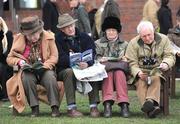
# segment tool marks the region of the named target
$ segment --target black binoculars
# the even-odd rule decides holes
[[[144,57],[143,61],[143,65],[152,65],[156,64],[157,60],[156,58],[152,57]]]

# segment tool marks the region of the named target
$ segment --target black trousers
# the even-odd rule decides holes
[[[12,77],[13,73],[13,71],[12,67],[9,67],[8,65],[1,63],[0,64],[0,83],[1,87],[0,90],[0,99],[2,99],[6,98],[4,99],[8,98],[7,93],[6,85],[6,81],[11,77]]]

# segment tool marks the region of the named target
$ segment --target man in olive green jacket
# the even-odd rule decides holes
[[[154,30],[152,23],[148,21],[141,21],[137,27],[137,31],[139,35],[132,39],[129,43],[126,52],[125,56],[126,56],[130,65],[131,75],[132,73],[133,78],[132,78],[137,90],[137,95],[139,99],[142,106],[141,110],[149,116],[147,117],[154,118],[160,111],[159,105],[160,101],[160,87],[162,79],[166,79],[163,76],[162,71],[166,71],[174,65],[175,61],[175,60],[169,39],[164,35],[159,33],[155,33]]]

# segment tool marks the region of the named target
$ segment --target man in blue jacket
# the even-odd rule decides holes
[[[73,71],[70,65],[69,55],[71,52],[75,53],[79,52],[83,52],[89,49],[92,49],[93,53],[93,60],[86,62],[82,62],[78,63],[78,65],[80,69],[84,69],[92,65],[93,65],[94,61],[95,51],[95,46],[93,41],[89,35],[88,37],[88,34],[80,32],[76,27],[75,29],[75,23],[78,19],[74,19],[68,14],[64,14],[59,16],[58,22],[59,22],[57,26],[59,28],[59,32],[56,34],[55,39],[56,37],[56,42],[59,54],[59,61],[57,65],[57,70],[58,80],[62,81],[64,82],[65,90],[67,105],[68,112],[68,116],[73,117],[79,117],[84,115],[81,112],[77,110],[75,97],[76,85],[77,80],[74,75]],[[91,82],[93,83],[90,83],[93,89],[89,94],[90,114],[93,117],[98,117],[100,114],[97,108],[97,105],[99,102],[98,84],[95,82]]]

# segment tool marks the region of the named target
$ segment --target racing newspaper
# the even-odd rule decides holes
[[[72,68],[76,78],[80,81],[91,81],[89,82],[101,81],[108,76],[107,75],[105,68],[105,65],[103,65],[99,63],[95,63],[95,64],[85,69],[82,69],[82,70],[77,67],[79,66],[73,66]]]
[[[70,59],[70,65],[71,67],[75,66],[80,62],[87,62],[93,60],[93,53],[92,49],[89,49],[81,53],[80,52],[76,53],[71,53],[70,51],[70,57],[69,55]]]

